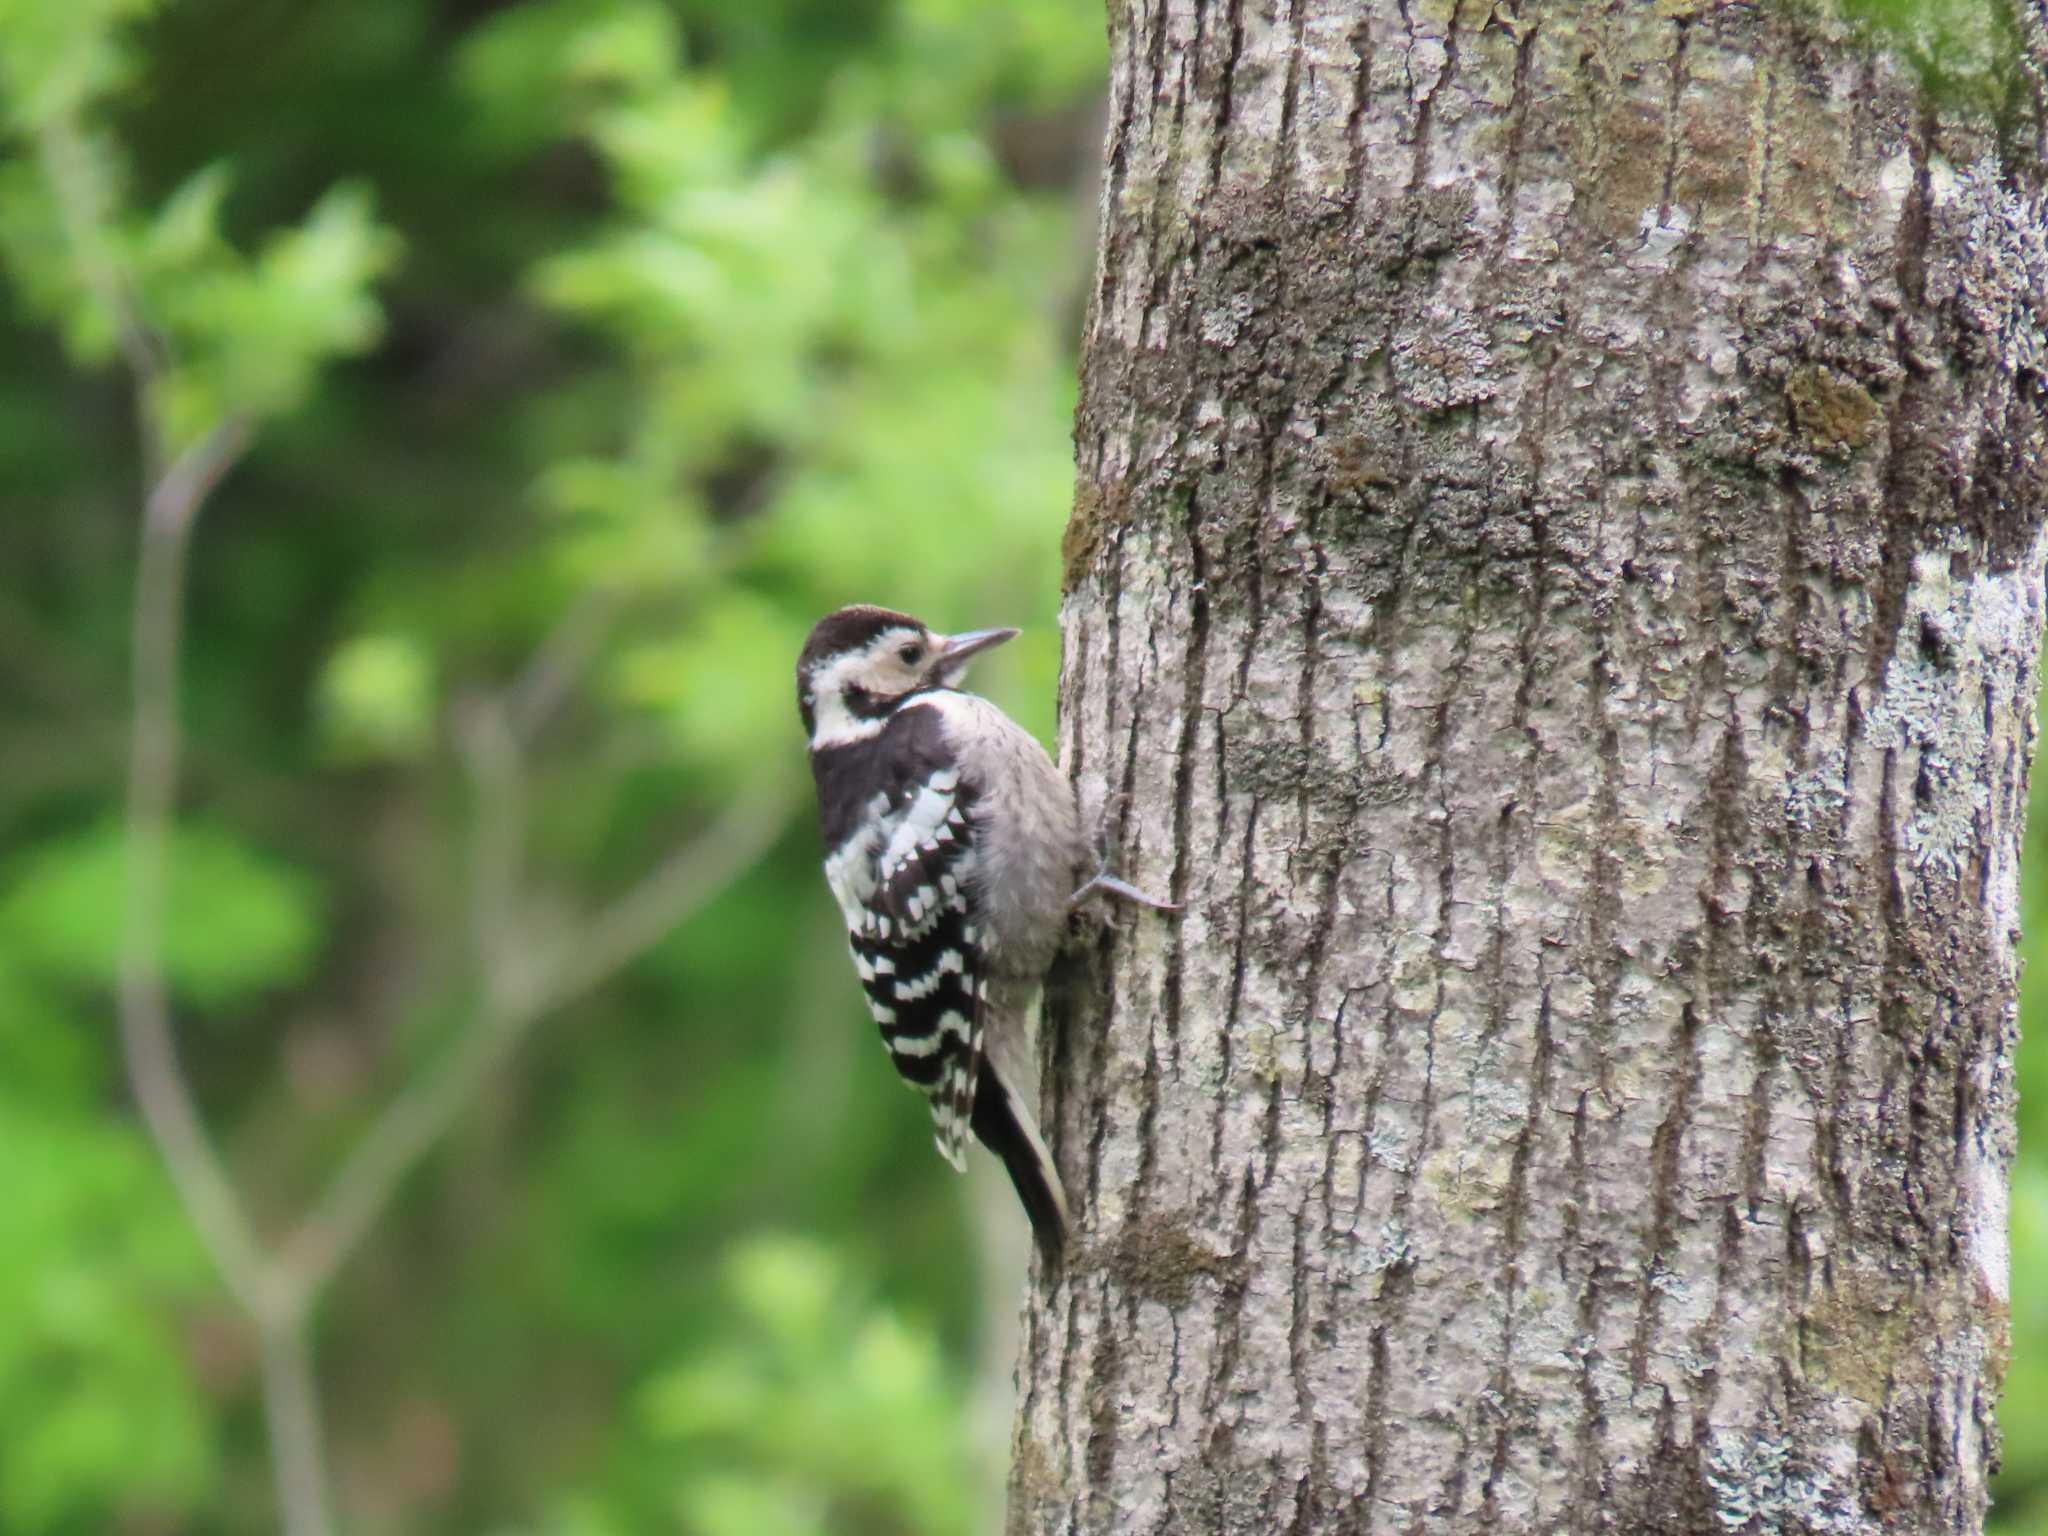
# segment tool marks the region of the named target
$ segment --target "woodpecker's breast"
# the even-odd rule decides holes
[[[948,691],[931,695],[929,705],[942,721],[946,747],[975,793],[972,817],[977,848],[976,893],[992,969],[1035,977],[1043,972],[1057,950],[1065,924],[1067,902],[1078,881],[1086,850],[1072,789],[1039,742],[994,705],[975,695]]]

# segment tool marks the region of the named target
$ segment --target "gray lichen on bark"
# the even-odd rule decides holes
[[[1073,1259],[1028,1301],[1009,1515],[1013,1531],[1959,1531],[1980,1525],[2004,1348],[2017,864],[2041,626],[2048,266],[2040,107],[2048,27],[2028,9],[1999,119],[1942,104],[1911,71],[1815,6],[1387,0],[1158,0],[1111,7],[1112,92],[1100,268],[1086,339],[1065,619],[1062,755],[1089,795],[1114,805],[1124,873],[1184,903],[1179,919],[1125,913],[1093,937],[1049,1018],[1045,1117],[1079,1214]]]

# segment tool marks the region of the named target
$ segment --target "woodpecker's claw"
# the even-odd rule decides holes
[[[1115,897],[1127,902],[1161,912],[1179,912],[1180,904],[1155,898],[1111,873],[1111,845],[1128,799],[1124,791],[1108,795],[1098,810],[1094,835],[1095,851],[1098,867],[1094,875],[1075,890],[1068,900],[1068,911],[1076,910],[1091,895],[1099,893]]]
[[[1075,891],[1069,899],[1069,910],[1076,908],[1091,895],[1101,893],[1160,912],[1177,912],[1181,910],[1180,904],[1156,898],[1104,870],[1098,872]]]

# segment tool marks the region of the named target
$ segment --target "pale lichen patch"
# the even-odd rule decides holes
[[[1761,1428],[1752,1434],[1715,1430],[1706,1461],[1705,1480],[1713,1500],[1713,1518],[1727,1532],[1768,1532],[1775,1536],[1872,1536],[1877,1527],[1863,1512],[1854,1464],[1840,1465],[1845,1458],[1826,1459],[1785,1432]]]
[[[1846,755],[1840,748],[1834,748],[1804,771],[1791,775],[1786,782],[1784,816],[1790,828],[1804,837],[1831,832],[1839,822],[1848,798]]]
[[[1404,397],[1426,411],[1440,411],[1489,399],[1497,392],[1490,353],[1484,337],[1471,315],[1460,311],[1434,311],[1397,333],[1392,354],[1393,375]]]
[[[2011,711],[2023,680],[2015,669],[2019,635],[2036,621],[2027,593],[2006,573],[1972,573],[1960,559],[1965,552],[1960,534],[1916,555],[1898,638],[1877,700],[1868,717],[1873,738],[1910,753],[1912,813],[1904,834],[1915,868],[1951,880],[1958,879],[1980,851],[1980,819],[1989,799],[1986,769],[1987,717]]]

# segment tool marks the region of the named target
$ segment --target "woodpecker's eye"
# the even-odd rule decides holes
[[[923,658],[925,653],[923,644],[919,642],[908,642],[899,648],[898,654],[901,661],[907,665],[917,665]]]

